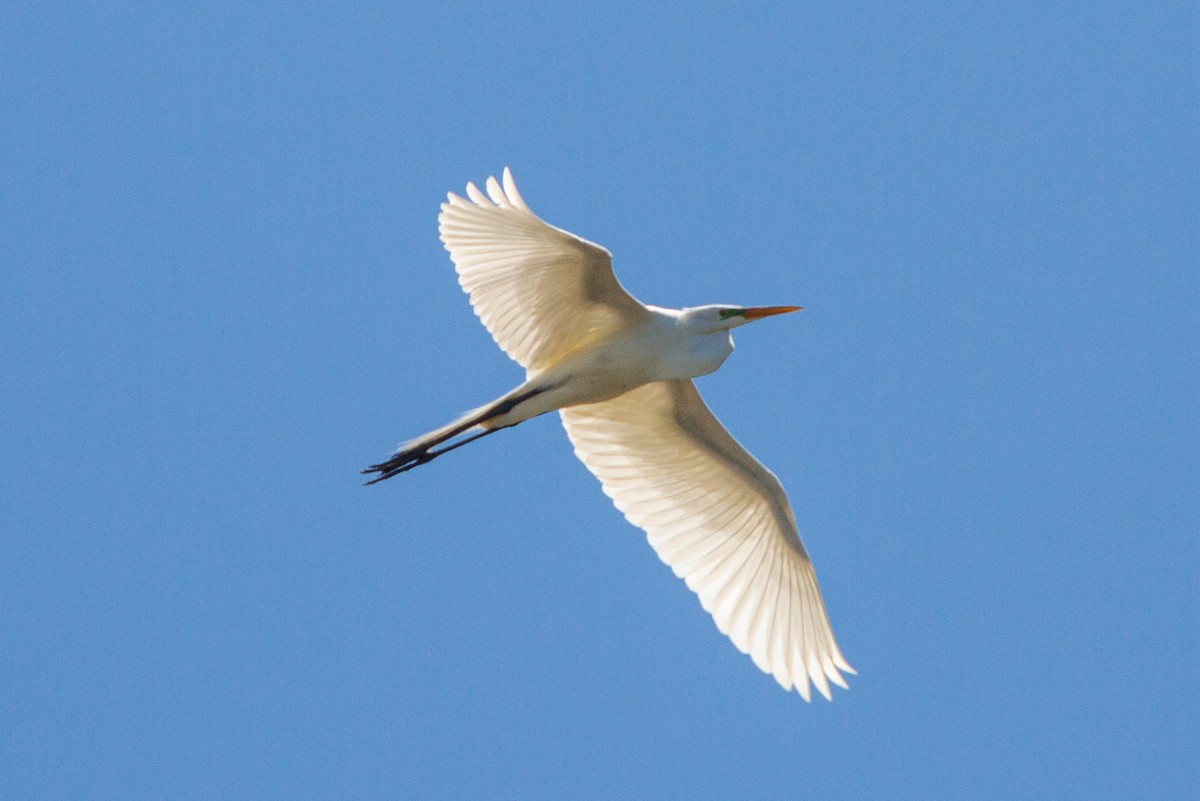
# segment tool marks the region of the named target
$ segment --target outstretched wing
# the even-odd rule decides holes
[[[606,249],[545,223],[530,210],[518,192],[509,170],[505,167],[502,187],[493,176],[486,181],[486,195],[471,182],[465,187],[469,200],[450,193],[439,214],[439,234],[455,265],[461,286],[469,295],[472,306],[499,346],[530,372],[545,369],[569,353],[649,316],[649,312],[621,286],[612,272],[611,255]]]
[[[718,628],[786,689],[794,687],[808,701],[811,696],[809,681],[828,699],[830,682],[846,688],[842,672],[855,673],[838,650],[823,604],[813,567],[801,542],[791,509],[779,481],[726,431],[704,403],[691,380],[652,382],[609,401],[561,409],[562,419],[578,457],[601,482],[605,492],[631,523],[644,529],[660,558],[697,593],[704,608],[711,613]]]

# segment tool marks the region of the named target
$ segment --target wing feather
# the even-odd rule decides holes
[[[567,354],[649,316],[649,312],[620,285],[612,271],[610,253],[602,247],[547,224],[530,211],[506,167],[501,182],[490,176],[481,191],[473,182],[466,186],[466,199],[450,192],[439,216],[439,232],[473,308],[500,347],[530,372],[545,369]]]
[[[839,651],[822,601],[813,568],[801,542],[792,513],[778,480],[726,432],[703,402],[691,381],[652,382],[607,402],[563,408],[561,415],[578,457],[600,480],[605,492],[630,522],[644,529],[657,554],[696,594],[719,628],[743,652],[786,689],[794,688],[808,701],[813,686],[828,699],[831,683],[846,687],[842,673],[854,673]]]

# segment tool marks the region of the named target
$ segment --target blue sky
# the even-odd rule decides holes
[[[0,787],[5,798],[770,798],[1177,799],[1196,795],[1200,426],[1198,23],[1194,4],[727,4],[317,5],[13,3],[0,10],[0,330],[5,456],[0,465]],[[735,356],[699,386],[719,417],[788,487],[844,653],[860,674],[828,704],[785,693],[731,646],[573,456],[558,421],[548,415],[375,488],[362,489],[357,471],[397,443],[505,391],[522,377],[473,317],[435,233],[440,198],[507,165],[541,216],[611,248],[620,280],[647,303],[803,304],[807,311],[738,330]]]

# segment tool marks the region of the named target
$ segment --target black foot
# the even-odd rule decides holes
[[[372,465],[360,472],[364,474],[378,473],[379,475],[366,482],[365,485],[372,485],[431,461],[439,453],[426,450],[422,450],[414,452],[403,451],[396,454],[386,461],[378,464]]]
[[[434,451],[431,446],[409,449],[398,452],[387,461],[374,465],[360,471],[363,474],[380,474],[363,485],[368,486],[382,481],[426,463],[441,455],[502,429],[488,429]]]

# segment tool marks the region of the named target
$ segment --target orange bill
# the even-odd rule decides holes
[[[755,320],[770,316],[802,310],[804,307],[796,306],[770,306],[766,307],[753,307],[745,309],[743,315],[747,320]]]

